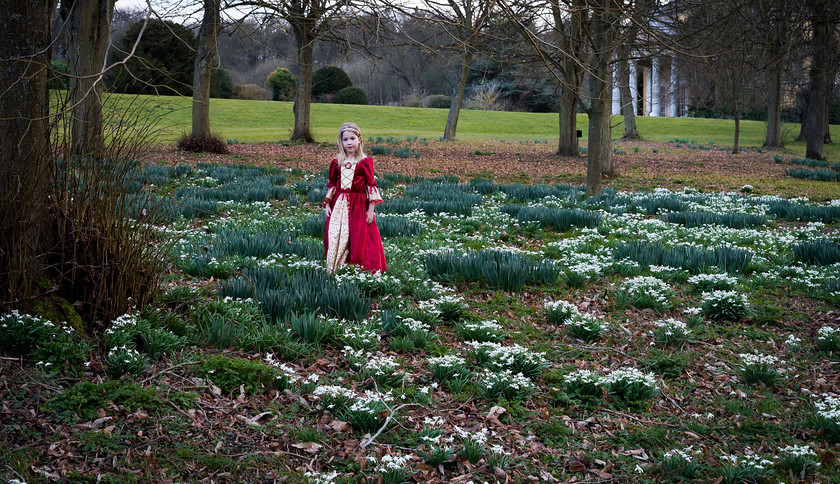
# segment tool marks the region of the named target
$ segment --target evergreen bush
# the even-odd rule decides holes
[[[341,68],[334,66],[328,66],[317,69],[313,74],[312,79],[312,96],[315,98],[321,98],[325,96],[331,96],[335,94],[340,90],[346,87],[352,86],[352,82],[347,74]]]
[[[332,102],[336,104],[365,105],[369,105],[368,96],[362,88],[355,86],[348,86],[337,91],[334,96]]]
[[[281,67],[272,72],[268,77],[266,81],[266,86],[271,89],[273,101],[290,101],[294,99],[296,87],[296,77],[287,69]]]

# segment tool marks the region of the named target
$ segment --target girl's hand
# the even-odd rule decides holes
[[[373,205],[371,205],[369,209],[367,211],[367,224],[372,224],[375,220]]]
[[[331,208],[329,204],[328,203],[325,207],[325,214],[327,218],[330,218],[332,209]]]

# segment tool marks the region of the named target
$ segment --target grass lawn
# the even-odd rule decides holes
[[[414,136],[436,140],[442,136],[448,110],[436,109],[374,106],[355,106],[312,103],[311,116],[312,133],[320,141],[332,141],[338,126],[346,120],[359,123],[365,136]],[[246,143],[279,141],[289,139],[293,125],[292,103],[284,102],[211,99],[211,126],[222,138]],[[458,138],[465,140],[515,140],[520,141],[557,140],[557,113],[529,113],[462,110],[458,126]],[[664,142],[674,139],[684,139],[695,144],[732,146],[734,121],[696,118],[661,118],[637,117],[638,128],[644,140]],[[189,131],[191,124],[191,99],[171,96],[139,96],[135,101],[132,96],[110,95],[110,103],[118,102],[122,111],[130,100],[146,119],[159,119],[159,142],[170,143],[183,133]],[[761,146],[764,140],[765,123],[756,121],[743,121],[740,144],[743,148]],[[840,148],[836,145],[825,145],[826,156],[832,161],[840,161]],[[804,156],[804,143],[790,141],[786,147],[792,155]],[[581,113],[578,117],[578,126],[583,132],[584,145],[587,134],[587,116]],[[623,135],[622,117],[614,117],[614,138]],[[785,125],[784,129],[790,139],[798,133],[799,125]],[[840,139],[840,126],[832,126],[833,139]]]

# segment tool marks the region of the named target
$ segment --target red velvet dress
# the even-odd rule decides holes
[[[366,216],[368,204],[378,204],[383,202],[376,185],[371,157],[365,158],[355,163],[345,162],[340,165],[335,158],[331,161],[329,170],[327,192],[324,203],[331,207],[331,216],[327,218],[324,245],[327,261],[327,270],[332,273],[344,264],[355,264],[371,272],[386,271],[386,262],[382,242],[376,221],[367,225]]]

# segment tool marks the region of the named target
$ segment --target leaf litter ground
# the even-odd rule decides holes
[[[782,342],[793,331],[811,342],[819,327],[838,324],[839,310],[783,287],[763,292],[756,315],[742,322],[702,326],[682,351],[652,347],[652,323],[666,316],[647,309],[614,309],[612,280],[601,279],[577,289],[566,287],[528,287],[520,293],[503,293],[476,283],[457,285],[475,317],[504,320],[510,335],[506,340],[544,352],[552,364],[539,380],[537,393],[522,402],[491,401],[438,389],[430,405],[408,405],[371,447],[359,448],[367,438],[330,414],[316,411],[317,401],[310,394],[270,390],[257,395],[225,394],[187,371],[189,364],[165,358],[138,381],[145,387],[198,393],[195,408],[183,409],[175,405],[151,417],[144,409],[106,404],[92,420],[69,423],[42,409],[42,402],[80,380],[104,380],[102,357],[92,357],[85,376],[48,380],[28,362],[2,359],[0,440],[7,463],[0,476],[10,481],[24,470],[30,481],[58,480],[84,482],[97,480],[149,482],[300,482],[303,472],[337,470],[345,482],[378,480],[364,457],[395,452],[416,453],[416,437],[426,417],[444,417],[444,433],[454,433],[454,427],[490,430],[492,441],[511,453],[513,466],[490,468],[484,458],[475,465],[458,456],[436,469],[414,459],[412,482],[665,482],[677,479],[658,470],[664,453],[675,448],[703,449],[709,469],[724,467],[721,452],[772,455],[788,443],[806,443],[816,450],[823,467],[804,482],[837,480],[837,445],[825,441],[807,422],[810,395],[840,389],[837,355],[792,355]],[[604,184],[621,189],[692,186],[705,190],[737,190],[750,183],[756,192],[827,199],[839,199],[837,184],[792,181],[767,153],[748,152],[737,156],[718,150],[680,149],[668,144],[624,142],[616,159],[616,176]],[[416,148],[421,158],[375,157],[378,172],[418,176],[457,175],[463,180],[480,175],[502,183],[582,183],[586,160],[554,157],[550,144],[487,142],[432,143]],[[562,400],[562,376],[572,368],[598,371],[629,366],[656,372],[662,392],[647,409],[617,409],[607,404],[590,407]],[[160,163],[236,163],[320,171],[335,149],[321,145],[235,144],[227,156],[189,155],[160,147],[149,152],[149,161]],[[563,329],[545,322],[543,301],[562,299],[613,323],[613,330],[594,345],[572,340]],[[786,384],[770,387],[741,385],[732,363],[744,347],[784,356],[787,368]],[[340,350],[326,345],[318,354],[288,362],[299,376],[343,374],[348,387],[371,388],[370,382],[353,379]],[[397,353],[380,344],[382,352],[402,359],[409,380],[429,382],[424,360],[433,352],[463,347],[450,322],[437,327],[438,346],[426,350]],[[526,247],[535,240],[519,234],[510,244]],[[225,355],[257,360],[260,355],[224,350]],[[212,281],[192,280],[191,284],[207,287]]]

